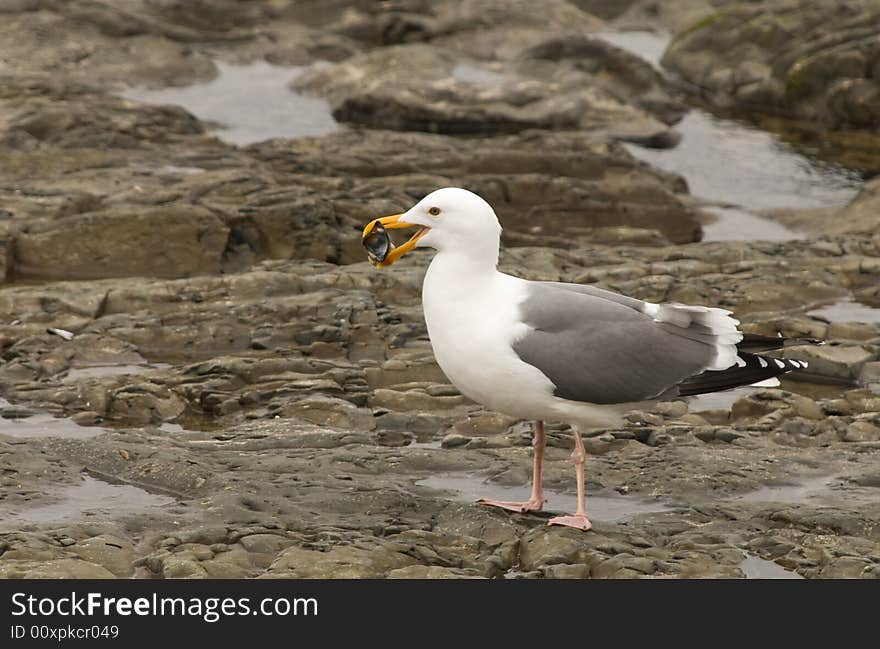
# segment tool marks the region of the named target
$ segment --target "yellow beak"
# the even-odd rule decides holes
[[[377,228],[379,224],[386,229],[400,229],[410,227],[421,227],[421,229],[407,241],[399,247],[394,247],[381,259],[376,260],[371,257],[370,261],[378,268],[384,268],[389,266],[416,247],[417,241],[429,231],[429,228],[402,221],[403,213],[375,219],[367,224],[364,229],[362,235],[362,241],[372,234]]]

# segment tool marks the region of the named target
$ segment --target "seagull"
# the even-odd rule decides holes
[[[443,188],[432,192],[405,213],[374,219],[363,230],[363,241],[373,266],[386,268],[417,247],[436,249],[424,278],[422,293],[423,311],[436,362],[461,393],[489,409],[518,418],[535,421],[532,493],[523,503],[483,499],[479,503],[520,513],[543,509],[542,471],[546,438],[543,422],[551,420],[570,424],[575,435],[572,456],[577,481],[577,512],[548,519],[549,524],[588,530],[593,526],[585,510],[584,469],[586,454],[580,433],[622,425],[625,413],[655,402],[748,385],[778,385],[778,375],[808,366],[804,361],[764,357],[759,352],[812,341],[741,333],[730,311],[712,307],[651,303],[588,285],[545,281],[530,281],[497,271],[502,227],[492,207],[478,195],[462,188]],[[390,243],[386,229],[419,228],[407,242],[396,248]]]

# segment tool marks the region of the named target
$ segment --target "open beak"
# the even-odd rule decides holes
[[[375,219],[368,223],[362,232],[362,242],[367,251],[370,262],[378,268],[384,268],[389,266],[416,247],[418,240],[428,232],[429,228],[401,220],[404,215],[398,214]],[[408,241],[398,247],[394,247],[384,230],[399,229],[408,227],[421,227]]]

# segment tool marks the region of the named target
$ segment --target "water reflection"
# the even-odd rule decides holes
[[[130,99],[156,104],[170,104],[182,106],[202,120],[220,123],[223,127],[216,135],[231,144],[245,145],[274,138],[294,138],[320,135],[340,130],[340,126],[332,116],[329,103],[322,98],[305,95],[288,89],[290,84],[305,68],[276,66],[262,60],[246,65],[232,65],[217,61],[218,76],[210,82],[181,87],[155,89],[133,88],[122,91],[121,95]]]
[[[783,240],[801,238],[805,236],[756,213],[761,210],[786,207],[796,208],[838,207],[848,204],[861,184],[861,175],[854,171],[803,155],[773,134],[730,119],[720,118],[700,109],[693,109],[674,127],[682,136],[681,142],[672,149],[651,149],[632,144],[623,145],[637,158],[657,167],[684,176],[692,195],[718,205],[710,209],[719,219],[704,228],[704,240]],[[628,32],[598,32],[597,37],[639,56],[657,68],[669,41],[669,34],[632,31]]]

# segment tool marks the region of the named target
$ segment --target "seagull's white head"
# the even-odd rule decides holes
[[[439,251],[455,251],[479,259],[488,259],[494,265],[497,261],[500,242],[501,226],[491,206],[477,194],[461,188],[450,187],[436,190],[425,197],[405,213],[376,219],[366,226],[363,233],[364,242],[367,246],[371,237],[375,235],[380,224],[384,229],[420,227],[419,231],[404,244],[372,259],[377,268],[387,267],[416,247],[432,247]]]

